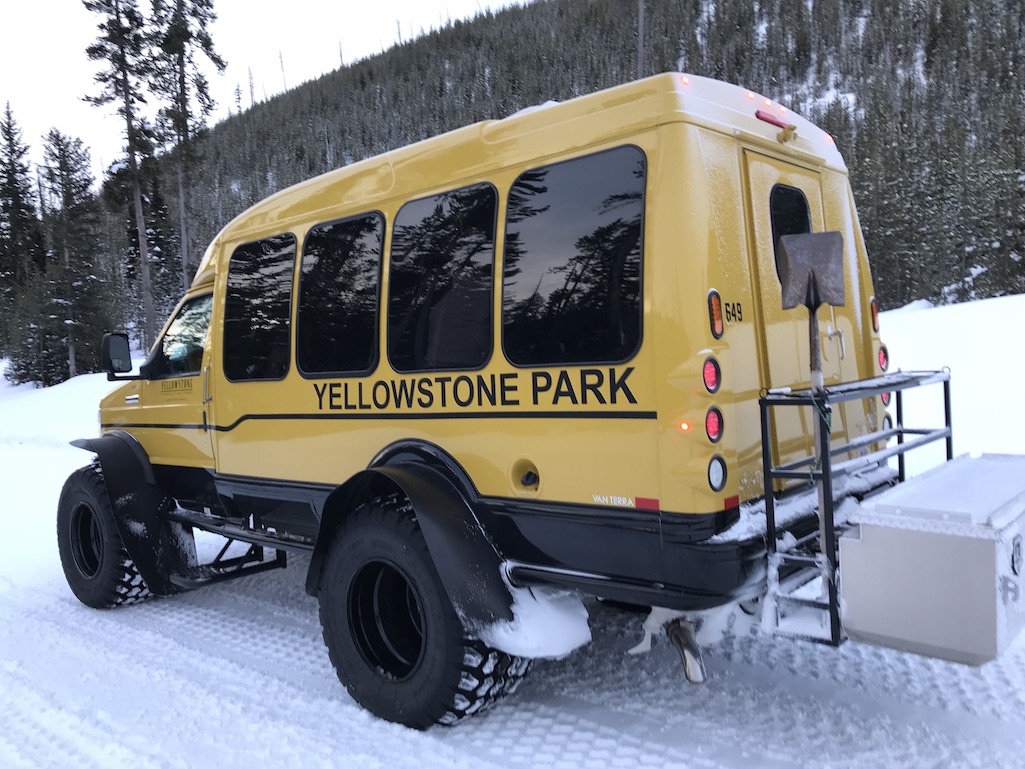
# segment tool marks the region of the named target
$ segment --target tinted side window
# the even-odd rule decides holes
[[[778,241],[782,236],[796,234],[811,233],[810,211],[806,196],[802,190],[784,185],[776,184],[770,192],[770,213],[774,254],[776,266],[778,275],[780,262]]]
[[[313,227],[305,240],[302,259],[297,322],[297,364],[304,374],[354,373],[367,372],[373,368],[377,358],[377,318],[378,290],[383,243],[384,220],[380,214],[373,213]]]
[[[184,304],[168,328],[161,341],[158,355],[153,362],[153,377],[164,378],[183,376],[194,376],[200,373],[212,307],[212,294],[193,299]]]
[[[290,322],[289,318],[291,285],[296,249],[294,235],[284,234],[240,246],[235,251],[229,264],[224,326],[224,368],[226,377],[233,381],[279,379],[286,374],[289,366]]]
[[[407,203],[399,211],[394,222],[390,266],[388,353],[392,365],[398,372],[482,367],[490,357],[492,344],[492,290],[497,193],[491,185],[479,184]]]
[[[505,240],[503,295],[503,346],[509,362],[520,365],[620,362],[630,357],[639,346],[641,329],[641,290],[642,238],[646,165],[644,153],[636,147],[624,147],[525,172],[514,183],[509,194]]]

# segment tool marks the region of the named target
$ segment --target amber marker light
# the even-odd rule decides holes
[[[721,297],[715,289],[711,289],[708,295],[708,304],[710,327],[712,334],[715,339],[721,338],[724,332],[724,326]]]
[[[870,300],[870,308],[873,331],[878,333],[880,328],[878,304],[874,296]]]

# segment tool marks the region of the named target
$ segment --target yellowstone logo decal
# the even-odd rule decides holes
[[[436,408],[507,407],[530,405],[537,407],[562,406],[596,406],[637,404],[637,399],[627,383],[635,368],[629,367],[619,373],[615,368],[521,372],[470,375],[436,374],[422,377],[336,382],[311,383],[318,411],[380,411],[388,409],[421,410]]]

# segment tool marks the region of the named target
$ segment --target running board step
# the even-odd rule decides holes
[[[282,550],[277,550],[274,560],[264,561],[263,547],[253,545],[244,556],[220,561],[220,556],[212,563],[193,567],[170,575],[169,580],[174,584],[187,590],[236,579],[257,573],[287,567],[287,553]]]
[[[311,538],[292,536],[270,530],[259,530],[238,524],[221,517],[189,510],[180,507],[164,515],[167,519],[220,535],[229,539],[265,546],[278,550],[289,550],[297,552],[312,552],[316,540]]]

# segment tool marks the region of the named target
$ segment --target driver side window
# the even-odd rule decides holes
[[[191,300],[184,305],[169,326],[160,344],[160,348],[155,360],[155,378],[195,376],[200,373],[210,320],[212,304],[212,295],[205,295]]]

